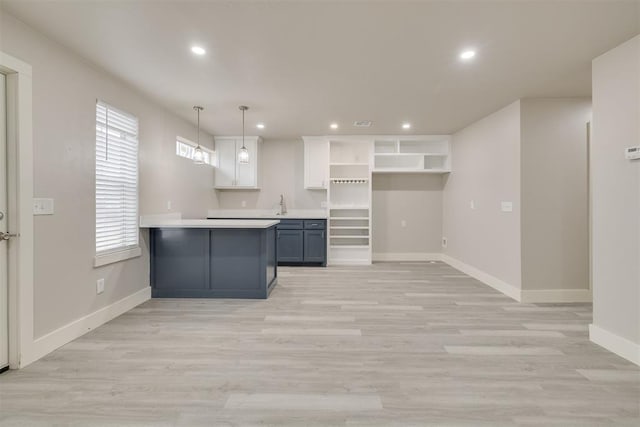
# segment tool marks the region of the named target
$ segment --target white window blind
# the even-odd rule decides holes
[[[99,255],[138,247],[138,118],[116,109],[98,100],[96,108],[96,254]]]

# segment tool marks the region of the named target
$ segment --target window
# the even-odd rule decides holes
[[[96,266],[118,261],[140,255],[138,236],[138,119],[98,100],[96,110]]]
[[[192,160],[197,144],[182,137],[178,136],[176,140],[176,155],[185,158]],[[214,166],[215,162],[215,152],[206,148],[201,146],[202,151],[204,156],[204,162],[209,165]]]

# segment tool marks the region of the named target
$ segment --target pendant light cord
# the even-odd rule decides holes
[[[199,106],[194,106],[193,109],[197,111],[197,148],[201,148],[199,144],[200,130],[200,111],[203,110],[203,107]]]
[[[243,109],[242,112],[242,138],[243,144],[242,148],[245,149],[245,109]]]

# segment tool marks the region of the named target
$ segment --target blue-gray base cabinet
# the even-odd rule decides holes
[[[327,260],[327,246],[326,219],[285,219],[281,216],[277,216],[269,219],[279,219],[280,223],[277,226],[277,259],[278,265],[295,266],[326,266]],[[221,219],[214,217],[210,217],[207,219]],[[261,217],[256,219],[265,219],[265,217]]]
[[[200,228],[150,228],[151,281],[152,297],[169,298],[247,298],[266,299],[277,282],[277,257],[276,226],[264,229]]]
[[[283,219],[277,226],[278,265],[317,265],[326,266],[326,220],[322,219],[311,220]]]

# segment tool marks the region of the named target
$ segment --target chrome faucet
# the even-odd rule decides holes
[[[280,209],[280,215],[285,215],[287,212],[286,204],[284,199],[284,195],[282,193],[280,196],[280,203],[279,201]]]

